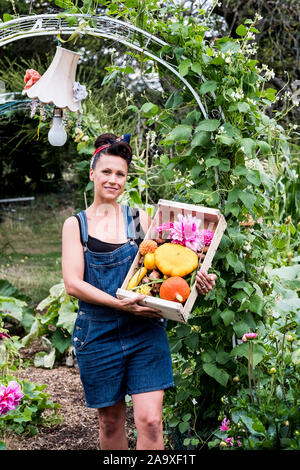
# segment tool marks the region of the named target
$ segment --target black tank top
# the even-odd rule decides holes
[[[124,244],[115,244],[103,241],[92,236],[88,235],[88,239],[87,246],[90,251],[95,252],[111,252],[118,248]],[[137,243],[138,247],[143,240],[145,235],[140,223],[139,216],[139,210],[135,208],[132,208],[132,215],[136,233],[142,235],[134,240]],[[83,243],[80,223],[78,215],[75,215],[78,221],[80,230],[80,235],[81,243]]]

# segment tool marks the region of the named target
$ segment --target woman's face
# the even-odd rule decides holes
[[[95,169],[90,169],[90,180],[94,182],[94,187],[95,197],[100,197],[104,201],[114,201],[122,194],[127,179],[128,167],[126,160],[120,157],[111,155],[104,155],[99,156]]]

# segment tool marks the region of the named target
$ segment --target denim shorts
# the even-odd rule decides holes
[[[96,408],[111,406],[117,403],[127,394],[135,394],[167,389],[174,386],[171,357],[166,330],[166,320],[162,319],[141,317],[125,312],[113,319],[100,321],[95,308],[95,313],[79,311],[74,328],[72,339],[76,354],[87,407]]]

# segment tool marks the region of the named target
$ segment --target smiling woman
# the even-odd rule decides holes
[[[171,358],[165,326],[165,320],[161,319],[158,310],[142,306],[138,303],[144,296],[138,295],[134,300],[116,299],[116,289],[121,286],[137,252],[141,234],[146,232],[151,220],[145,211],[139,211],[141,229],[139,235],[133,226],[138,227],[128,206],[118,205],[117,200],[124,190],[132,154],[127,135],[123,140],[112,134],[106,134],[99,137],[95,143],[96,149],[91,161],[90,178],[94,185],[94,200],[90,207],[73,217],[69,217],[64,223],[63,232],[62,262],[64,282],[67,292],[79,299],[79,310],[74,329],[72,341],[75,348],[87,406],[98,409],[100,430],[100,449],[128,449],[125,427],[126,408],[125,403],[125,394],[131,394],[134,408],[134,418],[138,433],[137,449],[163,449],[162,416],[162,404],[164,389],[174,386],[173,381]]]
[[[138,251],[138,247],[152,222],[146,211],[138,211],[136,221],[130,208],[117,202],[124,189],[132,154],[128,134],[121,138],[111,134],[103,134],[95,141],[96,148],[90,164],[90,178],[94,185],[94,201],[85,211],[67,219],[63,225],[62,264],[64,281],[67,293],[79,299],[79,308],[72,339],[75,349],[87,406],[98,409],[100,432],[100,446],[102,450],[121,450],[128,449],[125,427],[126,408],[125,395],[132,395],[134,418],[138,434],[137,450],[160,450],[164,448],[162,420],[162,406],[164,390],[174,386],[171,357],[166,330],[166,320],[162,318],[158,309],[138,305],[144,296],[139,294],[133,299],[116,299],[116,291],[121,286]],[[215,283],[208,277],[208,291]]]

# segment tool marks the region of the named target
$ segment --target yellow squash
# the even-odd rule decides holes
[[[155,263],[154,253],[146,253],[144,257],[144,265],[147,270],[151,270],[155,269],[156,266]]]
[[[198,265],[198,255],[192,250],[184,246],[178,244],[172,243],[164,243],[157,248],[154,253],[155,262],[156,266],[164,275],[184,277],[186,275],[192,272]]]
[[[147,270],[144,266],[138,269],[138,270],[133,276],[130,280],[127,286],[127,290],[129,290],[137,286],[138,286],[139,282],[140,282],[147,272]]]

